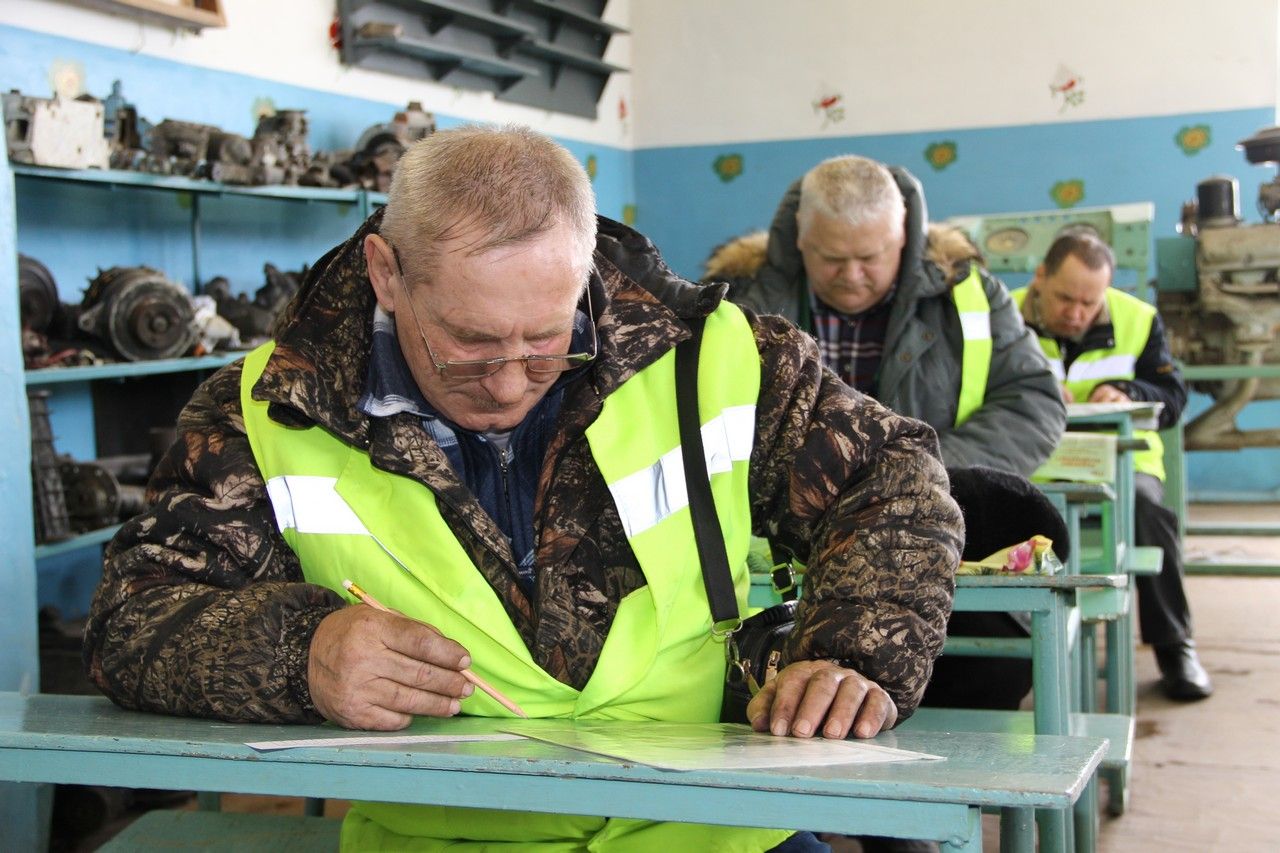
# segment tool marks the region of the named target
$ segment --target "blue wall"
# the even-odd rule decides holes
[[[1156,205],[1156,236],[1172,236],[1182,202],[1195,196],[1195,184],[1212,173],[1226,173],[1239,177],[1241,207],[1250,219],[1258,184],[1274,175],[1266,168],[1247,164],[1234,143],[1275,122],[1274,109],[1260,108],[1177,116],[786,141],[638,149],[635,153],[637,225],[662,249],[669,264],[680,273],[696,277],[710,249],[730,236],[768,226],[783,191],[808,169],[826,157],[852,153],[907,167],[923,182],[932,217],[1056,208],[1049,189],[1058,181],[1079,179],[1084,181],[1084,206],[1151,201]],[[1212,143],[1191,156],[1183,153],[1174,140],[1182,127],[1208,124]],[[946,140],[956,143],[957,160],[943,170],[934,170],[923,157],[928,145]],[[742,175],[726,183],[713,168],[717,156],[739,153],[744,161]]]
[[[635,156],[638,227],[657,244],[674,270],[696,278],[709,251],[729,237],[769,226],[778,200],[789,184],[822,159],[851,152],[909,168],[924,184],[931,217],[936,220],[956,215],[1051,209],[1057,207],[1049,189],[1058,181],[1083,180],[1085,206],[1151,201],[1156,206],[1155,236],[1173,236],[1182,201],[1195,197],[1195,184],[1213,173],[1226,173],[1240,179],[1240,207],[1246,220],[1257,221],[1254,205],[1258,185],[1272,178],[1271,168],[1249,165],[1234,143],[1276,122],[1272,107],[1160,117],[787,141],[638,149]],[[1194,453],[1187,458],[1190,490],[1271,493],[1280,492],[1280,452],[1266,448],[1232,453]],[[1280,403],[1264,402],[1248,406],[1239,421],[1244,429],[1280,424]],[[1185,154],[1175,139],[1184,127],[1208,125],[1211,143],[1194,154]],[[957,157],[951,165],[936,171],[924,158],[929,144],[954,141]],[[724,182],[713,167],[718,156],[741,154],[742,173]],[[1209,399],[1197,395],[1187,417],[1204,409]],[[1010,277],[1010,285],[1022,284],[1025,277]]]

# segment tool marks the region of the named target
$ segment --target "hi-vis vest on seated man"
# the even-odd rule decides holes
[[[976,265],[971,264],[969,275],[952,289],[952,298],[957,310],[961,326],[963,342],[960,389],[958,399],[955,426],[959,426],[983,406],[993,350],[991,331],[990,306]]]
[[[1139,299],[1109,286],[1105,293],[1107,307],[1114,331],[1112,347],[1081,352],[1072,363],[1070,369],[1064,369],[1064,360],[1057,341],[1050,337],[1040,336],[1039,342],[1057,379],[1070,391],[1076,401],[1087,401],[1095,387],[1110,380],[1133,380],[1136,375],[1136,363],[1147,344],[1156,314],[1154,307]],[[1147,441],[1148,449],[1137,452],[1134,456],[1135,470],[1164,480],[1163,443],[1155,431],[1137,430],[1134,435]],[[1021,310],[1029,289],[1023,288],[1010,293]]]
[[[251,399],[251,391],[273,350],[269,343],[246,357],[241,392],[246,430],[284,538],[299,557],[307,581],[344,593],[341,580],[349,577],[388,606],[434,626],[469,650],[473,669],[524,708],[531,718],[583,718],[717,722],[726,669],[725,638],[712,635],[711,616],[687,506],[675,402],[674,349],[630,379],[605,399],[600,417],[586,430],[591,452],[616,503],[629,543],[648,582],[620,602],[596,668],[582,691],[560,682],[537,665],[494,592],[441,517],[431,490],[414,480],[377,469],[363,450],[343,443],[319,427],[295,430],[269,419],[266,404]],[[721,827],[615,818],[377,803],[354,803],[342,829],[345,849],[488,851],[508,843],[513,849],[618,851],[685,850],[765,851],[783,842],[792,831]],[[725,302],[706,320],[698,385],[701,430],[716,508],[721,521],[740,608],[746,613],[749,579],[745,563],[750,537],[748,474],[760,380],[759,356],[751,329],[738,307]],[[507,718],[512,714],[478,689],[462,702],[462,714]]]

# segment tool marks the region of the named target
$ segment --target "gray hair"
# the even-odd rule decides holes
[[[501,246],[529,240],[564,224],[572,231],[575,262],[585,283],[596,241],[595,199],[586,171],[564,147],[524,126],[485,127],[470,125],[432,134],[411,146],[399,159],[379,233],[397,249],[402,261],[421,275],[429,275],[434,268],[441,243],[475,231],[480,237],[466,249],[472,256]]]
[[[825,160],[810,170],[801,181],[801,191],[797,217],[799,230],[803,233],[815,213],[855,226],[888,214],[905,218],[905,202],[892,173],[881,163],[861,156],[845,155]]]

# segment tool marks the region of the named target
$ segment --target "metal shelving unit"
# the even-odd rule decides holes
[[[26,386],[32,387],[66,383],[113,379],[133,378],[151,375],[218,369],[242,357],[244,352],[230,352],[206,356],[135,362],[128,362],[60,368],[56,367],[25,371]]]
[[[24,180],[50,181],[102,187],[111,190],[140,190],[187,194],[190,199],[190,223],[192,248],[192,282],[203,282],[200,259],[202,225],[200,198],[210,196],[214,197],[229,196],[280,200],[303,203],[350,204],[358,207],[361,218],[368,217],[376,206],[386,204],[386,194],[359,189],[341,189],[284,185],[248,186],[233,185],[175,175],[163,175],[144,172],[88,169],[76,170],[18,164],[13,164],[11,170],[15,177]]]
[[[609,76],[628,70],[603,59],[611,39],[629,31],[602,18],[607,0],[339,0],[344,63],[402,76],[423,77],[464,88],[493,92],[498,99],[592,118]]]
[[[29,600],[24,592],[13,605],[22,609],[22,618],[0,632],[0,641],[12,648],[20,645],[19,665],[24,675],[6,676],[0,666],[0,680],[11,690],[34,672],[34,585],[37,561],[103,545],[117,533],[118,524],[56,542],[34,545],[30,484],[31,458],[28,414],[24,388],[126,380],[170,374],[214,371],[244,356],[239,351],[195,357],[22,371],[17,344],[19,323],[15,304],[0,306],[0,340],[12,342],[0,355],[0,405],[8,406],[14,417],[14,427],[5,431],[7,452],[0,463],[0,484],[9,484],[11,509],[0,516],[0,540],[8,542],[0,566],[0,581],[8,580],[8,586],[33,590]],[[362,219],[387,202],[385,194],[363,190],[292,186],[238,186],[180,176],[111,170],[73,170],[9,163],[0,151],[0,249],[6,258],[17,257],[17,190],[36,190],[36,185],[47,181],[115,192],[154,192],[184,194],[190,199],[193,282],[201,282],[200,257],[202,230],[199,199],[226,196],[300,203],[355,206]],[[10,354],[16,356],[17,371],[7,367]],[[31,629],[25,625],[29,610]]]

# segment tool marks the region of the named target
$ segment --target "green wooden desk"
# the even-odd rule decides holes
[[[1035,701],[1033,710],[1034,732],[1059,735],[1071,734],[1073,711],[1079,707],[1079,662],[1072,658],[1082,632],[1078,597],[1083,594],[1122,595],[1128,592],[1129,578],[1123,575],[1084,575],[1062,574],[1009,576],[958,575],[953,609],[957,611],[1031,612],[1031,640],[1012,638],[947,638],[944,653],[1025,656],[1029,644]],[[1097,823],[1096,786],[1091,785],[1077,804],[1074,829],[1065,812],[1040,811],[1036,818],[1041,828],[1042,849],[1077,849],[1092,852],[1094,845],[1093,828]],[[1052,838],[1052,848],[1043,842]]]
[[[258,754],[245,741],[331,737],[341,732],[329,727],[241,725],[122,711],[101,697],[0,694],[0,780],[149,787],[195,784],[210,790],[260,794],[421,803],[627,817],[937,839],[949,850],[982,851],[980,808],[999,808],[1012,831],[1002,834],[1004,850],[1032,851],[1030,809],[1067,809],[1078,798],[1107,750],[1106,739],[1019,734],[890,732],[877,737],[876,743],[945,756],[947,760],[764,770],[667,772],[528,740],[291,750]],[[413,733],[446,732],[456,722],[478,731],[496,730],[502,721],[474,719],[418,721]]]

